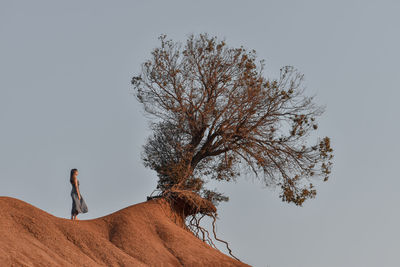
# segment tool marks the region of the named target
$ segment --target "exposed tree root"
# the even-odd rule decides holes
[[[232,254],[232,250],[229,247],[229,246],[228,242],[225,241],[221,239],[217,238],[216,233],[216,225],[215,227],[216,219],[216,215],[214,216],[213,214],[212,218],[213,216],[213,222],[212,222],[214,238],[219,241],[225,243],[226,247],[228,250],[230,255],[237,260],[240,261],[239,259]]]
[[[217,237],[216,232],[217,209],[211,201],[203,198],[198,194],[192,191],[177,189],[170,189],[153,196],[147,197],[147,200],[158,198],[162,198],[166,200],[175,214],[174,219],[175,223],[181,224],[185,230],[192,232],[196,237],[218,250],[211,236],[209,231],[200,225],[202,219],[206,216],[212,218],[212,230],[214,239],[225,244],[227,249],[232,257],[240,262],[240,260],[232,254],[232,251],[229,246],[229,243]]]

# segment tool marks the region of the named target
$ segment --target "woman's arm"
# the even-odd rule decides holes
[[[78,185],[76,177],[75,177],[74,181],[75,187],[78,195],[79,201],[81,199],[81,195],[80,194]]]

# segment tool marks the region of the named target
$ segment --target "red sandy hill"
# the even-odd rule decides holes
[[[106,216],[95,219],[73,221],[53,216],[40,209],[18,199],[7,197],[0,197],[0,266],[166,266],[249,266],[222,253],[195,237],[191,232],[185,230],[173,221],[164,199],[155,199],[133,205]]]

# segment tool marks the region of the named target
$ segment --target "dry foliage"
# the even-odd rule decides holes
[[[330,138],[326,137],[311,145],[306,142],[310,132],[318,129],[316,120],[322,113],[323,109],[313,103],[313,97],[307,97],[302,86],[303,76],[292,67],[288,66],[281,69],[279,79],[270,79],[263,77],[264,60],[257,62],[255,50],[247,51],[244,47],[234,48],[227,47],[224,41],[218,41],[216,37],[209,37],[207,33],[198,36],[190,35],[184,47],[180,44],[166,39],[166,35],[160,35],[161,46],[153,50],[151,59],[142,64],[140,76],[133,77],[132,82],[137,98],[144,106],[146,113],[155,119],[151,125],[153,134],[146,143],[142,157],[146,166],[156,171],[159,177],[158,188],[163,191],[173,188],[191,190],[216,203],[228,199],[220,193],[205,189],[203,184],[208,178],[229,181],[236,178],[245,165],[267,185],[278,185],[282,188],[281,200],[301,205],[306,199],[315,197],[316,191],[310,181],[311,177],[327,180],[331,169],[332,149],[330,145]]]

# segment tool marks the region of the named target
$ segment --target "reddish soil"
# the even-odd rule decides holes
[[[213,248],[174,222],[173,212],[163,199],[155,199],[133,205],[106,216],[90,220],[73,220],[56,217],[23,201],[8,197],[0,197],[0,266],[166,266],[249,266],[230,257]]]

